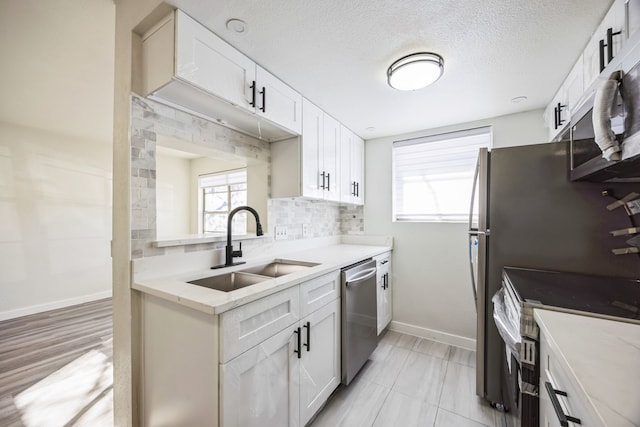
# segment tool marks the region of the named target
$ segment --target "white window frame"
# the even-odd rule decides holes
[[[468,222],[472,187],[479,148],[484,147],[491,148],[493,137],[491,125],[475,128],[432,135],[393,142],[392,153],[392,222],[440,222],[455,223]],[[421,190],[413,189],[414,195],[421,191],[431,202],[427,208],[427,201],[422,201],[423,206],[418,207],[421,203],[414,203],[411,208],[409,200],[416,200],[415,196],[405,201],[406,186],[413,179]],[[433,203],[447,203],[446,196],[441,193],[446,186],[463,190],[462,199],[447,202],[450,207],[443,210],[434,207]],[[438,155],[442,161],[428,160],[421,165],[410,165],[411,156],[423,156],[429,158]],[[466,203],[466,210],[457,212],[447,211],[455,203],[460,210],[463,204],[462,200]],[[441,173],[429,173],[429,167],[432,171],[435,165],[445,170]],[[456,181],[468,181],[468,198],[467,195],[467,184],[456,184]]]
[[[247,168],[240,168],[201,175],[198,176],[198,209],[199,213],[198,218],[199,231],[201,234],[210,233],[226,233],[226,229],[218,231],[205,231],[205,218],[207,214],[224,214],[226,211],[206,211],[204,202],[206,189],[226,186],[227,201],[227,206],[226,215],[228,215],[232,209],[231,204],[231,185],[242,184],[246,186],[244,191],[248,191],[247,180]],[[246,215],[240,212],[234,216],[234,234],[246,234],[247,224]],[[240,172],[244,172],[244,181],[231,178]]]

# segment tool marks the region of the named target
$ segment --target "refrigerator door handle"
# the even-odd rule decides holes
[[[469,259],[471,278],[472,288],[475,306],[477,312],[477,293],[476,277],[477,266],[475,261],[474,263],[474,257],[477,261],[478,231],[470,231],[469,234]]]
[[[480,165],[481,161],[482,152],[480,152],[479,155],[475,170],[472,188],[470,205],[469,212],[469,231],[474,231],[478,229],[473,227],[473,217],[476,192],[478,185]]]

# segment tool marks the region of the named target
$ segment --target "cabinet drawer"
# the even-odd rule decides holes
[[[329,302],[336,299],[340,294],[340,271],[335,271],[330,273],[303,283],[300,286],[301,318],[313,312],[320,308]]]
[[[391,254],[389,252],[373,257],[376,262],[378,280],[386,273],[388,273],[391,259]]]
[[[550,383],[554,389],[564,393],[555,395],[565,415],[569,415],[580,420],[579,424],[568,421],[568,426],[597,427],[604,426],[589,399],[584,393],[569,367],[565,365],[564,360],[558,354],[553,342],[548,340],[541,332],[541,349],[540,360],[541,364],[539,392],[541,404],[540,419],[542,426],[559,426],[560,422],[554,410],[549,393],[545,386],[546,381]],[[546,414],[543,414],[542,406],[546,407]]]
[[[257,300],[224,313],[220,317],[221,334],[220,339],[220,357],[221,363],[225,363],[240,354],[256,345],[299,320],[300,316],[300,298],[298,286],[290,288]]]

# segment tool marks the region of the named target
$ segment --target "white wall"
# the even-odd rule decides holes
[[[156,157],[156,201],[157,221],[156,225],[158,238],[186,235],[190,234],[189,223],[191,216],[196,215],[196,211],[191,202],[191,159],[176,157],[164,154],[158,151]]]
[[[493,147],[499,147],[546,142],[548,132],[544,127],[542,109],[528,112],[401,135],[366,141],[366,204],[364,208],[364,234],[389,235],[394,236],[393,269],[393,326],[412,333],[461,345],[472,346],[476,335],[475,308],[473,303],[468,256],[467,223],[392,223],[392,173],[391,154],[393,141],[489,125],[493,126]]]
[[[111,231],[111,196],[115,7],[113,0],[93,0],[79,3],[71,0],[3,0],[0,4],[0,27],[6,37],[0,37],[0,76],[0,91],[2,98],[0,105],[0,320],[73,304],[110,295],[112,286],[110,249]]]

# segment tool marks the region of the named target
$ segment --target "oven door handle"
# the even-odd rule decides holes
[[[558,394],[563,396],[567,396],[567,393],[563,391],[554,389],[550,382],[546,381],[545,383],[545,387],[550,398],[552,405],[557,416],[561,426],[568,427],[568,422],[570,421],[576,424],[581,424],[581,420],[577,418],[565,414],[556,395]]]

